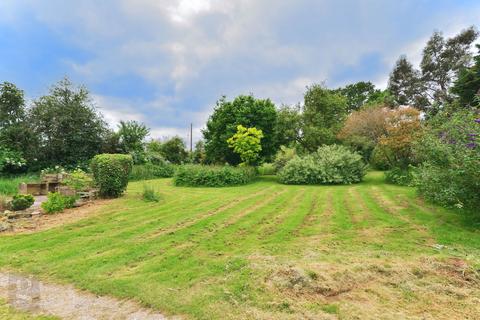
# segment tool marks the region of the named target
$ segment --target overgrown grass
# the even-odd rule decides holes
[[[28,183],[34,182],[38,182],[39,180],[39,175],[37,174],[23,174],[25,175],[11,176],[0,176],[0,194],[5,195],[13,195],[17,194],[18,190],[19,184],[23,182]]]
[[[200,188],[174,187],[169,179],[130,183],[126,195],[99,208],[94,216],[68,225],[34,234],[0,236],[0,268],[35,274],[41,278],[68,283],[95,293],[135,299],[166,314],[181,315],[188,319],[328,319],[333,316],[343,319],[406,319],[410,318],[459,319],[478,317],[480,236],[478,223],[448,210],[425,204],[417,198],[413,188],[385,184],[382,172],[369,172],[362,184],[336,186],[294,186],[277,184],[275,177],[261,177],[253,184],[228,188]],[[162,201],[156,205],[142,201],[143,184],[162,190]]]

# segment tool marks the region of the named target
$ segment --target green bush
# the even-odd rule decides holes
[[[32,206],[34,202],[35,201],[33,196],[29,194],[27,195],[14,195],[12,199],[9,204],[9,206],[12,210],[16,211],[20,210],[24,210]]]
[[[151,202],[159,202],[160,200],[160,195],[153,187],[146,185],[144,185],[143,190],[142,197],[144,201]]]
[[[258,173],[261,175],[275,175],[276,171],[274,164],[270,163],[265,163],[258,167]]]
[[[245,184],[254,180],[256,176],[255,168],[249,167],[214,166],[192,165],[185,165],[178,168],[175,173],[173,181],[176,186],[196,186],[219,187]]]
[[[60,212],[67,208],[71,208],[75,205],[76,197],[72,196],[65,196],[59,193],[55,192],[50,192],[48,195],[47,201],[43,202],[41,205],[42,209],[47,213],[51,213]]]
[[[278,174],[280,182],[286,184],[348,184],[360,182],[365,174],[367,167],[362,160],[362,156],[349,150],[348,148],[339,145],[321,146],[314,154],[301,157],[297,156],[288,162],[282,170]]]
[[[76,191],[83,191],[88,189],[93,186],[93,181],[92,177],[80,169],[75,169],[75,170],[69,173],[67,178],[64,181],[65,184],[71,188]]]
[[[409,168],[405,169],[397,167],[393,168],[390,170],[385,172],[385,178],[386,182],[399,185],[406,186],[411,186],[413,183],[414,177],[414,173],[416,169],[414,166],[409,166]]]
[[[95,182],[99,190],[99,192],[102,197],[113,198],[118,197],[123,194],[128,184],[129,176],[132,170],[133,162],[131,155],[117,154],[101,154],[94,157],[91,163],[91,167]]]
[[[480,198],[479,194],[480,186],[480,114],[473,111],[457,111],[452,114],[442,113],[430,120],[423,136],[414,149],[423,162],[415,174],[415,184],[420,194],[427,200],[448,207],[464,208],[473,212],[479,212],[480,204]]]
[[[129,179],[131,181],[147,180],[152,179],[173,177],[175,170],[175,166],[171,164],[166,164],[157,165],[148,163],[144,165],[134,165],[130,174]]]
[[[370,164],[374,169],[381,170],[387,170],[391,168],[391,166],[384,151],[380,148],[379,147],[375,147],[372,152],[370,158]]]
[[[275,170],[278,172],[286,165],[288,161],[292,160],[297,154],[296,149],[294,148],[290,148],[283,146],[281,146],[275,157],[274,164]]]

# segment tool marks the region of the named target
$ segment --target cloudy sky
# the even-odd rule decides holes
[[[33,99],[47,93],[50,86],[66,75],[76,83],[86,85],[91,91],[96,104],[113,128],[120,119],[142,121],[152,128],[152,137],[161,137],[176,134],[186,138],[190,121],[194,124],[196,140],[218,97],[225,94],[229,99],[239,94],[253,94],[258,97],[270,97],[276,104],[300,102],[306,85],[324,81],[330,88],[361,80],[369,80],[381,87],[385,87],[390,70],[400,54],[406,54],[413,62],[418,62],[423,45],[434,30],[441,30],[448,36],[480,21],[480,1],[400,0],[174,0],[0,0],[0,81],[11,81],[26,91],[28,98]]]

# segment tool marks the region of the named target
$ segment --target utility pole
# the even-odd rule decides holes
[[[193,123],[191,123],[190,128],[190,153],[194,152],[193,151]]]

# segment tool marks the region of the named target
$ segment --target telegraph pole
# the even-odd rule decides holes
[[[191,123],[190,128],[190,153],[194,152],[193,151],[193,123]]]

